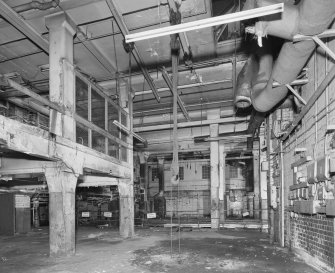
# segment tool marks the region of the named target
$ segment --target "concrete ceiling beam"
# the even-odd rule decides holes
[[[30,174],[43,174],[47,168],[54,168],[58,165],[57,164],[56,162],[49,161],[35,160],[12,158],[1,157],[0,160],[1,164],[0,171],[0,177],[5,175]]]
[[[57,161],[61,161],[64,166],[71,169],[75,174],[83,174],[84,169],[94,170],[96,172],[104,173],[117,178],[130,178],[132,170],[128,163],[119,160],[96,151],[92,149],[61,137],[50,140],[49,132],[45,130],[29,125],[23,124],[19,122],[0,115],[0,122],[2,130],[0,130],[0,142],[4,148],[34,156],[48,160]]]
[[[115,186],[119,185],[120,182],[124,182],[126,180],[113,177],[104,176],[90,175],[84,175],[79,177],[79,181],[77,185],[77,187],[88,187],[95,186],[93,187],[102,186]]]

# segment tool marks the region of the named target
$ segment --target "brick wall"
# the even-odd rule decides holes
[[[309,254],[327,265],[327,266],[334,267],[334,218],[330,218],[323,215],[309,215],[295,214],[295,217],[290,219],[290,228],[291,246],[294,248],[299,248],[305,250]]]

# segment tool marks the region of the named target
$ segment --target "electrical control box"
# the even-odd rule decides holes
[[[312,162],[314,163],[307,165],[307,182],[310,184],[316,183],[317,181],[315,173],[316,173],[316,162]]]
[[[327,200],[326,201],[326,214],[329,216],[335,216],[335,200],[333,199],[329,199]]]
[[[319,204],[319,202],[314,200],[301,200],[297,201],[294,201],[294,206],[293,204],[294,210],[294,212],[298,213],[307,214],[316,214],[317,212],[317,207]]]
[[[308,199],[308,188],[300,188],[302,189],[298,189],[300,190],[299,195],[299,197],[302,199],[306,199],[304,200]]]
[[[318,200],[324,200],[325,198],[325,187],[323,185],[319,185],[317,189],[317,194]]]
[[[325,181],[329,179],[329,161],[328,157],[323,157],[317,161],[317,169],[316,176],[318,181]]]
[[[316,184],[312,184],[314,185],[310,185],[308,188],[308,197],[312,199],[315,197],[316,188]]]

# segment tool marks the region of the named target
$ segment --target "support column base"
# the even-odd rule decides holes
[[[119,186],[119,191],[120,213],[120,224],[119,228],[120,236],[123,238],[130,238],[134,236],[134,204],[133,189],[133,185],[131,184],[126,184],[120,183]]]
[[[56,170],[49,170],[46,175],[49,191],[49,232],[50,252],[50,256],[56,257],[61,256],[67,256],[75,254],[75,192],[77,181],[77,176],[72,173]]]

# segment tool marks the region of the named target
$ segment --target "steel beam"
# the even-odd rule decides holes
[[[299,94],[291,85],[287,84],[286,85],[286,86],[293,94],[301,103],[305,105],[307,104],[306,102]]]
[[[163,66],[162,72],[162,76],[168,86],[170,91],[171,91],[172,95],[174,95],[173,93],[173,89],[172,82],[165,68]],[[189,122],[190,118],[190,117],[184,104],[182,100],[179,95],[180,94],[176,94],[177,96],[177,101],[179,106],[185,117]]]
[[[89,41],[84,33],[84,30],[81,28],[80,27],[78,32],[77,30],[77,37],[82,44],[86,47],[88,51],[90,51],[92,55],[96,58],[107,71],[113,73],[118,70],[117,69],[116,66],[111,62],[110,62],[108,58],[101,53],[101,52],[96,46],[93,42],[94,41]]]
[[[335,77],[335,67],[334,65],[317,88],[307,103],[302,109],[302,110],[298,116],[293,120],[292,124],[288,129],[287,133],[282,137],[282,140],[285,141],[303,118],[312,107],[317,99],[322,95],[324,91],[330,83],[331,82],[332,82]]]
[[[160,102],[160,98],[156,87],[148,71],[145,66],[142,58],[135,44],[132,53],[138,64],[140,68],[154,95],[157,101]],[[107,0],[106,2],[110,9],[120,29],[123,36],[127,35],[130,33],[122,17],[122,16],[121,12],[119,8],[116,4],[114,0]]]
[[[184,54],[188,54],[188,56],[192,56],[191,47],[190,49],[190,44],[189,44],[187,36],[185,32],[181,33],[179,33],[179,37],[180,41]],[[178,10],[178,6],[177,8],[178,3],[177,2],[179,1],[173,0],[167,0],[168,4],[170,8],[171,9],[175,12],[179,11]]]
[[[249,117],[245,117],[239,118],[235,117],[232,117],[228,118],[223,118],[212,120],[195,121],[187,122],[182,122],[178,123],[178,128],[185,128],[207,126],[213,124],[227,124],[231,123],[233,124],[242,123],[246,123]],[[136,127],[134,128],[134,132],[140,133],[141,132],[156,131],[161,130],[168,130],[173,128],[173,124],[162,124],[158,125],[144,126]]]
[[[49,51],[49,42],[42,37],[40,33],[39,33],[30,25],[17,13],[9,6],[3,1],[0,1],[0,15],[7,21],[26,36],[35,44],[45,52],[48,53]]]

